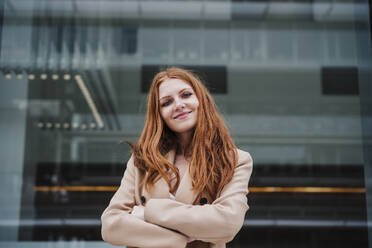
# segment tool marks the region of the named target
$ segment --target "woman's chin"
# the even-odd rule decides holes
[[[172,129],[175,133],[180,134],[184,133],[188,133],[192,131],[194,127],[192,126],[188,126],[190,127],[185,127],[179,128],[181,127],[173,129]]]

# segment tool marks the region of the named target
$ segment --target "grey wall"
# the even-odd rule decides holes
[[[0,146],[0,156],[1,160],[0,171],[0,204],[2,207],[0,221],[0,240],[18,240],[18,228],[21,203],[21,198],[23,178],[22,179],[23,171],[25,134],[26,113],[27,105],[27,79],[17,79],[14,74],[11,79],[6,79],[0,75],[0,135],[1,139]]]

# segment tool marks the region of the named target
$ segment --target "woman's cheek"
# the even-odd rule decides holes
[[[170,119],[170,114],[171,114],[168,108],[167,108],[165,109],[164,109],[162,113],[163,119],[168,120]]]

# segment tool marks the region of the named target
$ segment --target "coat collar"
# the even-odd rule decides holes
[[[189,170],[187,169],[181,180],[175,195],[175,200],[187,204],[192,204],[197,196],[192,189],[192,182],[189,174]],[[170,189],[166,181],[162,178],[155,183],[153,188],[151,192],[145,192],[147,197],[154,198],[165,198],[169,199],[169,191]],[[168,161],[173,164],[175,160],[176,150],[172,148],[165,156]]]

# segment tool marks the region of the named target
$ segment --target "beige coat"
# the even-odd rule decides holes
[[[248,152],[238,150],[238,165],[235,170],[233,178],[224,188],[219,197],[212,202],[208,202],[206,198],[197,201],[197,195],[193,192],[191,180],[187,169],[175,194],[175,200],[170,199],[168,183],[162,179],[156,182],[152,191],[148,192],[143,188],[139,186],[142,177],[138,169],[134,165],[132,156],[129,160],[120,186],[102,215],[102,236],[104,240],[114,245],[124,245],[128,247],[171,248],[198,247],[225,248],[225,244],[233,239],[243,225],[245,213],[249,209],[247,202],[248,184],[252,171],[252,158]],[[145,206],[145,220],[140,219],[131,214],[132,208],[136,205],[141,205],[141,199]],[[176,151],[172,150],[167,155],[167,159],[173,163]],[[197,240],[187,244],[187,237]]]

